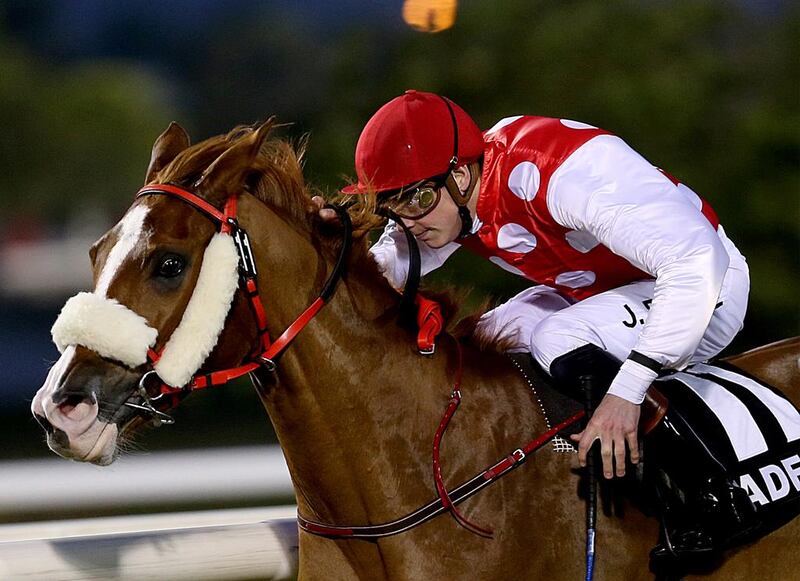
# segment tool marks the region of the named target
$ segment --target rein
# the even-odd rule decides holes
[[[298,513],[297,518],[299,527],[308,533],[331,538],[374,540],[402,533],[423,523],[449,510],[460,524],[469,530],[484,537],[490,536],[491,532],[470,523],[456,514],[454,507],[524,463],[531,454],[546,444],[566,428],[582,420],[586,412],[581,410],[506,456],[448,492],[441,481],[441,473],[438,463],[438,443],[435,448],[434,456],[436,460],[434,471],[438,474],[437,483],[438,498],[404,516],[386,523],[371,525],[346,526],[326,524],[307,519]],[[458,389],[454,391],[437,434],[443,433],[462,398]]]
[[[170,386],[160,380],[154,370],[148,371],[140,380],[137,393],[142,402],[126,401],[123,405],[151,415],[158,425],[175,423],[173,418],[162,411],[176,406],[180,396],[200,389],[223,385],[235,379],[261,368],[271,372],[276,370],[276,361],[304,327],[310,322],[331,298],[342,275],[352,242],[352,224],[345,208],[337,206],[325,206],[336,211],[343,226],[343,241],[335,266],[318,296],[275,341],[271,341],[267,328],[266,311],[261,300],[258,288],[256,264],[247,232],[237,223],[237,195],[230,196],[221,211],[198,196],[182,188],[169,184],[153,184],[143,188],[137,193],[136,198],[148,195],[165,195],[177,198],[189,204],[219,224],[219,232],[232,236],[239,259],[239,287],[248,297],[256,319],[259,336],[259,353],[250,361],[239,366],[194,376],[187,385],[179,387]],[[160,353],[150,349],[147,355],[152,365],[160,359]],[[168,397],[172,400],[167,406],[161,402]],[[155,387],[156,395],[150,395]]]

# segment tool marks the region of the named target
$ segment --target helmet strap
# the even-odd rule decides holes
[[[477,181],[474,176],[473,172],[478,164],[472,163],[467,166],[470,178],[469,184],[465,191],[462,192],[453,176],[452,172],[449,173],[445,181],[445,186],[447,190],[457,207],[462,224],[459,234],[459,238],[463,238],[470,235],[473,224],[473,220],[467,205],[474,191]]]

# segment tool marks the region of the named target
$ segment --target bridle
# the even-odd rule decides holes
[[[267,327],[267,316],[258,290],[257,268],[249,238],[244,228],[239,225],[237,218],[238,195],[229,196],[222,211],[192,192],[173,184],[151,184],[137,191],[136,198],[153,195],[164,195],[177,198],[190,205],[218,224],[220,233],[230,235],[233,239],[239,259],[239,288],[248,299],[256,320],[259,337],[258,351],[250,356],[248,361],[235,367],[194,375],[186,385],[177,387],[169,385],[161,380],[154,369],[150,369],[140,378],[136,391],[122,404],[148,417],[157,425],[174,423],[174,419],[165,411],[175,407],[183,396],[200,389],[223,385],[235,379],[260,369],[272,372],[276,371],[278,358],[302,330],[331,298],[344,271],[352,240],[352,225],[345,207],[331,205],[325,206],[336,211],[343,228],[343,239],[336,263],[319,295],[275,341],[271,340]],[[149,348],[147,356],[149,362],[152,367],[160,359],[161,353]],[[131,401],[135,397],[139,401]]]
[[[276,371],[278,358],[299,333],[331,298],[343,273],[352,238],[352,226],[346,209],[339,206],[326,206],[336,211],[343,226],[343,240],[335,266],[317,299],[273,342],[266,328],[266,314],[258,290],[256,265],[248,235],[236,220],[238,196],[231,195],[221,211],[193,193],[172,184],[154,184],[142,188],[135,196],[158,195],[173,196],[189,204],[219,224],[220,233],[233,236],[239,260],[239,287],[247,296],[255,315],[259,334],[259,352],[240,366],[193,376],[185,386],[176,387],[165,384],[151,368],[140,379],[137,391],[130,397],[138,397],[140,401],[125,401],[123,405],[149,417],[158,425],[174,423],[174,419],[165,412],[176,406],[182,397],[196,390],[225,384],[232,380],[262,368],[270,372]],[[455,340],[459,361],[457,374],[450,400],[434,437],[433,454],[434,481],[438,498],[413,512],[390,522],[372,525],[343,526],[312,521],[298,514],[298,526],[305,532],[326,537],[372,540],[401,533],[417,526],[445,512],[449,512],[461,526],[480,536],[491,537],[493,532],[473,524],[459,513],[457,505],[524,463],[530,455],[551,440],[565,428],[578,422],[585,416],[582,410],[506,456],[455,488],[448,490],[443,479],[439,455],[440,445],[447,428],[461,401],[461,344]],[[414,292],[403,297],[403,304],[412,304],[419,276],[419,258],[415,243],[411,254],[417,257],[410,267],[409,282]],[[147,355],[151,366],[157,362],[161,354],[150,348]],[[421,350],[422,354],[433,354],[432,350]],[[414,238],[407,230],[407,237]]]

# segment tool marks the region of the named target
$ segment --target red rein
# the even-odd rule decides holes
[[[441,473],[440,452],[441,441],[447,428],[461,401],[462,355],[461,343],[457,342],[458,365],[452,394],[434,437],[433,450],[433,472],[438,498],[413,512],[389,522],[375,525],[351,526],[331,525],[308,520],[298,513],[298,524],[301,529],[312,534],[334,538],[355,538],[372,540],[401,533],[417,526],[446,511],[451,513],[456,522],[471,532],[486,538],[492,538],[492,531],[471,523],[456,509],[456,505],[463,501],[525,462],[530,454],[539,449],[565,429],[584,418],[585,412],[581,411],[553,427],[535,439],[518,448],[496,463],[450,491],[446,487]]]

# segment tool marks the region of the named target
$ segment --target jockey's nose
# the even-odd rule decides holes
[[[412,229],[416,223],[416,221],[412,219],[401,217],[401,219],[403,223],[407,228]]]

